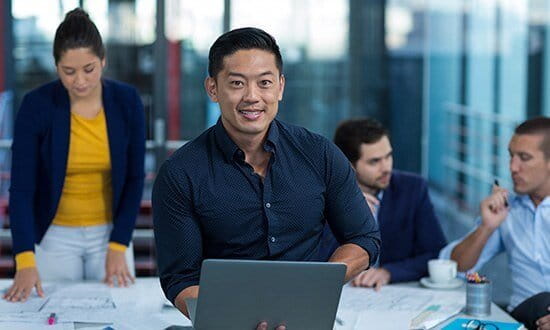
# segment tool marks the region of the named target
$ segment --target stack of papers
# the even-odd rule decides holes
[[[343,321],[343,325],[335,324],[335,329],[371,329],[376,323],[377,329],[426,329],[442,322],[461,311],[464,306],[465,292],[442,292],[411,287],[383,286],[379,292],[369,289],[353,287],[346,285],[343,289],[337,315]],[[410,322],[426,311],[428,311],[416,325]],[[383,324],[387,324],[387,328],[379,327]],[[393,320],[389,325],[387,320]]]
[[[428,306],[427,308],[414,318],[411,320],[410,329],[415,330],[423,330],[432,328],[439,324],[456,315],[462,311],[464,304],[458,303],[447,302],[441,303]]]
[[[103,283],[85,283],[87,284],[57,285],[44,286],[45,298],[38,297],[34,290],[26,302],[10,302],[0,299],[0,329],[38,329],[43,328],[51,330],[63,329],[62,330],[74,329],[74,322],[104,323],[108,324],[112,323],[115,317],[116,308],[108,288]],[[47,321],[51,313],[56,313],[56,323],[50,326]]]
[[[191,326],[191,322],[175,308],[163,309],[164,298],[158,279],[138,279],[135,284],[128,288],[110,288],[103,283],[95,282],[89,282],[69,284],[47,284],[43,286],[45,291],[46,298],[38,297],[35,290],[26,302],[13,303],[0,299],[0,329],[21,330],[35,330],[39,329],[50,330],[73,330],[76,322],[80,325],[91,326],[95,329],[102,329],[109,326],[117,330],[131,330],[142,329],[161,330],[175,324],[187,326]],[[56,313],[57,323],[53,325],[48,325],[47,320],[51,313]],[[6,281],[5,286],[1,287],[0,291],[4,291],[11,285],[11,281]]]

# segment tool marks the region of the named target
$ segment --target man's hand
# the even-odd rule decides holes
[[[507,190],[497,186],[493,186],[493,190],[492,194],[482,201],[480,207],[481,209],[482,225],[491,230],[496,229],[504,220],[508,214],[508,208],[507,203],[508,197],[508,192]]]
[[[264,321],[263,321],[259,323],[257,327],[257,330],[268,330],[268,323]],[[277,330],[286,330],[286,326],[284,325],[279,325],[274,329]]]
[[[378,206],[380,205],[380,201],[374,196],[370,194],[363,192],[362,192],[369,207],[373,216],[375,215],[375,211]]]
[[[537,330],[550,330],[550,305],[547,309],[549,313],[546,315],[540,318],[536,321]]]
[[[125,252],[107,249],[106,264],[106,273],[103,282],[107,283],[110,287],[114,286],[113,278],[116,277],[119,286],[127,287],[130,283],[134,283],[135,281],[134,277],[131,274],[128,269],[125,257]]]
[[[16,302],[20,301],[23,302],[27,300],[32,291],[35,286],[38,296],[44,297],[44,294],[38,272],[36,267],[31,267],[18,270],[15,275],[14,282],[3,297],[4,299],[12,302]]]
[[[388,284],[391,278],[391,273],[383,268],[371,268],[365,271],[364,271],[355,278],[353,279],[352,284],[353,286],[370,287],[374,287],[375,291],[379,291],[382,286]]]

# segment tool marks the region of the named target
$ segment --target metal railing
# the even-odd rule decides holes
[[[441,158],[445,171],[445,177],[448,182],[447,187],[460,205],[469,209],[477,209],[479,203],[487,194],[494,179],[499,179],[503,186],[511,187],[508,165],[509,159],[507,147],[509,141],[517,124],[523,119],[503,114],[492,113],[464,105],[449,102],[443,105],[444,114],[444,133],[443,137],[444,150]]]

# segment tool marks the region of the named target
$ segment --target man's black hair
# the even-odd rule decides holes
[[[337,127],[334,138],[334,143],[341,149],[344,154],[352,164],[355,164],[360,157],[360,148],[361,144],[372,144],[377,142],[385,136],[389,137],[389,134],[386,128],[377,120],[370,118],[359,118],[344,121]]]
[[[215,78],[219,72],[223,69],[223,62],[225,57],[231,55],[240,50],[259,49],[271,53],[275,56],[276,64],[280,74],[282,75],[283,63],[279,48],[274,38],[269,34],[261,29],[250,27],[246,27],[233,30],[223,34],[217,39],[211,47],[209,53],[209,57],[208,72],[210,77]]]

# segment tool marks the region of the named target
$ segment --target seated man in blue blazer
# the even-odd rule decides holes
[[[439,250],[446,245],[446,240],[434,212],[428,193],[426,181],[415,174],[392,170],[393,165],[392,148],[387,130],[375,119],[354,119],[341,123],[335,133],[334,141],[347,157],[355,170],[359,186],[365,197],[379,226],[382,240],[378,264],[359,274],[352,283],[357,286],[374,287],[376,291],[383,285],[393,282],[413,281],[427,275],[427,261],[438,256]],[[328,257],[339,245],[327,225],[324,233],[322,245]]]

